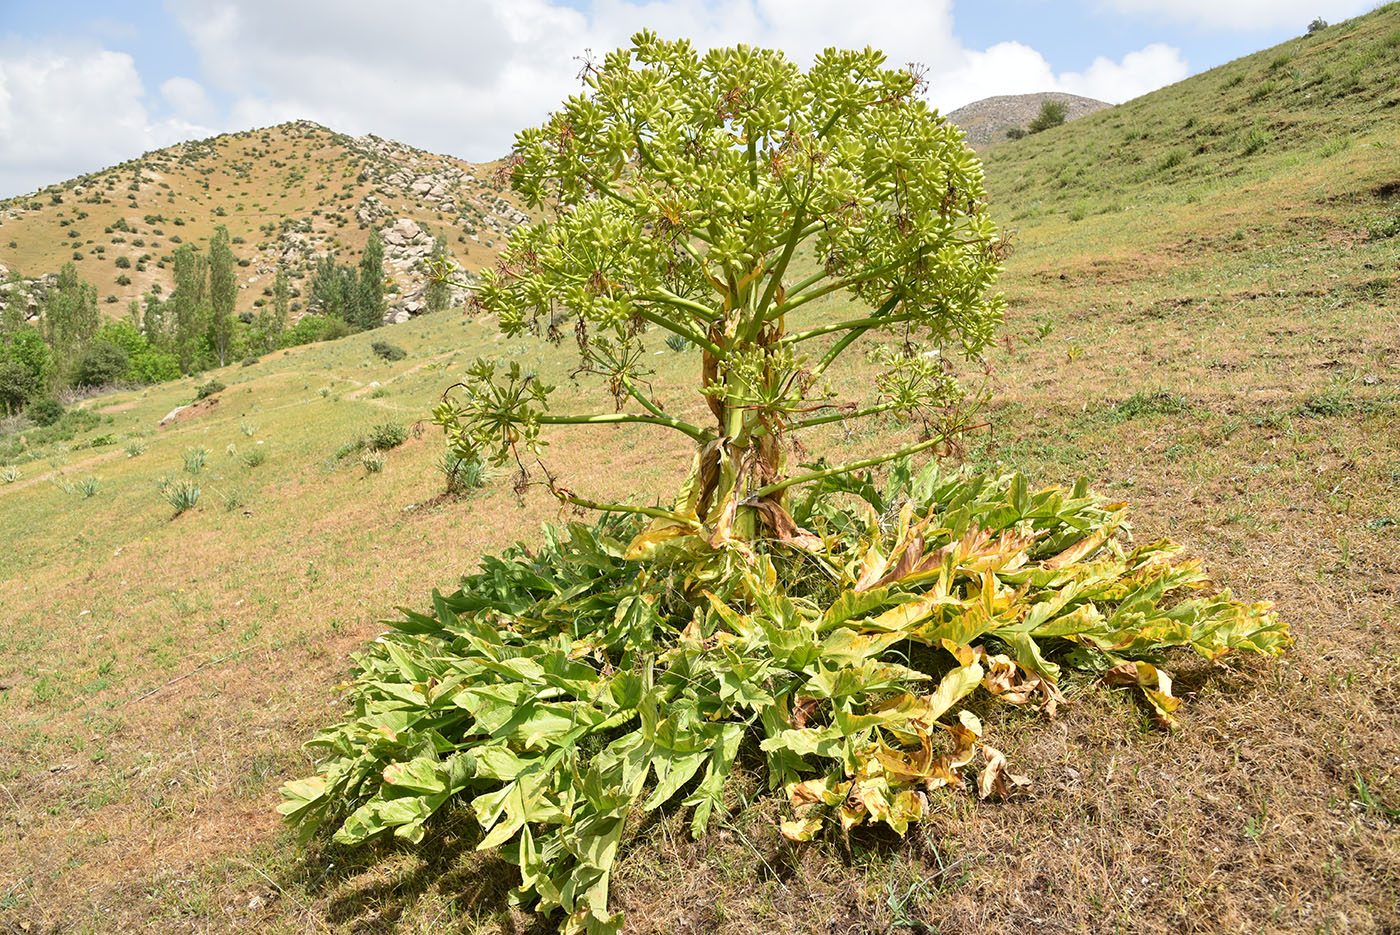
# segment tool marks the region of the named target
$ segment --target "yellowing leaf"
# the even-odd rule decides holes
[[[1028,786],[1032,783],[1027,777],[1009,773],[1007,769],[1007,760],[1003,753],[987,744],[983,744],[982,748],[986,762],[978,777],[978,797],[984,799],[991,797],[1002,799],[1008,798],[1014,789]]]
[[[1103,673],[1102,680],[1110,684],[1121,685],[1135,685],[1140,688],[1155,711],[1158,725],[1170,728],[1178,724],[1173,712],[1180,706],[1180,699],[1172,695],[1172,682],[1168,673],[1144,661],[1125,661],[1114,666]]]

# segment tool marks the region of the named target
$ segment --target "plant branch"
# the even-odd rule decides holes
[[[623,386],[628,390],[629,394],[648,410],[657,416],[664,418],[669,418],[661,408],[641,393],[631,380],[624,376],[620,376],[619,378]]]
[[[859,319],[851,319],[798,332],[792,332],[780,339],[780,343],[795,344],[833,332],[860,329],[866,330],[884,324],[915,320],[923,316],[919,313],[907,313],[899,315],[877,315]]]
[[[536,420],[541,424],[558,425],[642,424],[653,424],[675,429],[699,442],[706,442],[710,436],[703,430],[687,422],[667,416],[645,416],[628,413],[607,413],[588,415],[539,415]]]
[[[639,316],[648,321],[685,338],[693,343],[706,349],[718,359],[723,359],[727,356],[723,349],[705,336],[644,307],[640,306],[634,306]]]
[[[772,494],[796,485],[813,481],[874,466],[931,448],[948,440],[953,432],[944,432],[932,438],[900,448],[888,453],[797,476],[768,485],[752,492],[748,499],[755,500]]]
[[[646,507],[624,504],[604,503],[577,496],[570,491],[550,484],[550,491],[559,501],[587,509],[610,512],[632,513],[653,517],[673,520],[680,524],[698,529],[700,525],[697,520],[657,507]]]
[[[787,423],[785,427],[789,431],[803,429],[825,424],[875,415],[896,408],[896,403],[887,403],[856,411],[843,412]]]

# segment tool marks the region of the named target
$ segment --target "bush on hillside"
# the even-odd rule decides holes
[[[385,451],[401,445],[407,438],[409,433],[407,428],[398,422],[386,422],[374,426],[368,433],[365,439],[365,445],[374,451]]]
[[[32,401],[26,408],[25,413],[29,420],[41,427],[51,426],[58,422],[64,414],[65,410],[62,404],[51,396]]]
[[[615,931],[606,882],[640,815],[680,800],[696,836],[733,807],[724,787],[743,745],[754,751],[759,788],[780,789],[787,806],[777,830],[791,841],[840,836],[856,824],[883,825],[900,835],[921,818],[958,815],[968,798],[1006,797],[1030,781],[1013,773],[976,712],[1001,702],[1051,714],[1066,700],[1066,670],[1131,689],[1158,724],[1174,725],[1180,701],[1158,659],[1171,646],[1211,659],[1239,651],[1278,655],[1290,639],[1268,604],[1245,605],[1210,591],[1199,562],[1178,560],[1179,547],[1163,540],[1130,547],[1120,538],[1125,508],[1091,494],[1085,484],[1033,492],[1023,476],[946,475],[932,466],[913,476],[898,464],[888,485],[863,475],[833,478],[801,499],[794,516],[822,536],[800,548],[764,539],[744,561],[722,549],[691,552],[668,564],[628,560],[626,544],[642,532],[644,517],[607,514],[596,523],[546,529],[544,544],[482,559],[482,569],[422,613],[408,612],[358,657],[348,719],[319,733],[309,746],[326,756],[316,776],[284,785],[279,811],[306,834],[324,827],[343,845],[385,836],[421,842],[430,819],[456,798],[468,802],[484,833],[479,848],[498,847],[521,868],[520,900],[563,911],[562,932]]]
[[[404,359],[407,355],[403,349],[386,341],[377,340],[371,343],[371,348],[374,354],[384,360],[393,362]]]
[[[1307,35],[1312,36],[1328,28],[1328,22],[1324,19],[1319,17],[1311,21],[1307,29]]]
[[[1056,100],[1045,100],[1042,104],[1039,114],[1031,121],[1027,128],[1029,133],[1037,133],[1050,128],[1064,124],[1066,120],[1068,108],[1064,102]]]
[[[226,389],[226,385],[217,380],[210,380],[210,381],[196,388],[196,400],[202,400],[207,398]]]
[[[126,350],[107,340],[95,340],[84,349],[75,362],[71,382],[78,387],[92,387],[109,385],[127,379],[130,366],[130,360]]]
[[[546,530],[542,545],[487,558],[454,595],[434,594],[430,613],[411,613],[361,654],[348,717],[310,742],[323,757],[317,776],[284,785],[281,813],[308,834],[323,826],[345,845],[389,835],[420,842],[433,815],[455,800],[471,803],[484,849],[498,848],[521,868],[517,902],[556,912],[566,934],[616,932],[623,921],[608,907],[608,881],[625,838],[668,801],[686,807],[696,836],[735,806],[727,780],[745,750],[746,788],[781,790],[787,806],[778,830],[795,842],[869,823],[903,834],[914,821],[964,810],[958,795],[1005,796],[1022,783],[988,739],[977,712],[998,701],[1052,710],[1089,678],[1133,686],[1157,724],[1172,725],[1178,701],[1159,659],[1172,646],[1213,658],[1230,651],[1281,652],[1288,634],[1266,604],[1246,605],[1212,592],[1198,562],[1177,562],[1174,544],[1123,542],[1124,508],[1090,494],[1087,483],[1033,492],[1023,476],[944,475],[935,464],[914,474],[907,458],[946,452],[971,423],[969,399],[950,371],[958,349],[976,364],[1001,324],[1004,300],[992,291],[1005,244],[988,216],[980,166],[959,132],[926,106],[917,72],[884,69],[881,53],[825,51],[806,72],[772,49],[695,49],[645,32],[584,75],[588,89],[518,138],[505,172],[528,204],[559,206],[545,221],[516,228],[498,266],[483,273],[476,299],[507,334],[577,340],[580,374],[599,379],[598,412],[563,398],[515,358],[476,360],[433,413],[455,457],[511,468],[522,491],[556,426],[625,427],[652,472],[669,447],[640,432],[664,428],[686,437],[691,468],[672,498],[629,489],[625,502],[604,504],[567,487],[545,466],[543,484],[562,506],[604,511],[598,523]],[[836,423],[893,419],[903,440],[835,466],[806,453]],[[695,398],[660,400],[646,365],[668,333],[691,344]],[[860,383],[869,397],[838,399],[826,371],[861,339],[876,370]],[[846,312],[822,315],[802,306],[835,295]]]

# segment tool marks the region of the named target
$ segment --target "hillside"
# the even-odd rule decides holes
[[[1016,128],[1024,129],[1040,112],[1042,105],[1047,101],[1057,101],[1066,105],[1065,119],[1067,123],[1112,106],[1103,101],[1062,92],[1042,92],[1028,94],[995,96],[979,100],[947,113],[946,118],[963,130],[970,146],[977,151],[1007,140],[1007,131]]]
[[[434,236],[444,237],[455,260],[468,274],[490,265],[511,229],[527,218],[511,194],[494,185],[495,164],[475,165],[372,136],[354,138],[301,121],[171,146],[123,164],[48,187],[34,194],[0,201],[0,265],[35,281],[74,260],[81,277],[94,284],[109,316],[125,315],[128,303],[155,289],[168,295],[174,283],[171,255],[179,243],[204,244],[219,224],[228,226],[241,270],[238,312],[250,312],[264,297],[277,263],[285,264],[295,284],[318,257],[334,250],[341,262],[355,263],[373,227],[381,232],[386,247],[386,269],[398,291],[389,295],[391,319],[402,320],[421,308],[422,273],[414,264],[428,254]],[[32,304],[42,295],[43,283],[30,290]]]
[[[1182,701],[1180,730],[1165,733],[1129,694],[1076,680],[1055,720],[998,705],[978,714],[1031,790],[1002,803],[978,802],[971,790],[939,790],[937,816],[900,838],[861,830],[794,847],[774,830],[783,808],[741,767],[707,837],[691,841],[687,809],[660,809],[626,830],[612,891],[633,933],[901,932],[1254,933],[1400,932],[1400,253],[1400,3],[984,153],[993,209],[1011,240],[1001,284],[1010,306],[998,346],[986,354],[987,423],[950,460],[981,471],[1014,465],[1042,486],[1088,476],[1100,492],[1130,503],[1136,544],[1171,536],[1241,599],[1275,601],[1298,641],[1283,662],[1165,656]],[[0,921],[17,931],[366,932],[546,933],[554,929],[512,906],[513,868],[475,847],[482,833],[465,807],[432,826],[424,844],[350,851],[322,842],[306,857],[272,814],[280,782],[308,774],[312,732],[345,716],[342,684],[353,652],[380,633],[394,607],[423,608],[489,551],[538,538],[538,523],[574,519],[537,486],[516,497],[507,471],[460,498],[444,493],[441,436],[410,433],[378,472],[363,467],[352,444],[380,423],[416,424],[477,354],[511,361],[572,393],[573,349],[502,337],[485,322],[446,312],[392,329],[407,358],[387,363],[370,350],[375,333],[269,353],[256,363],[212,372],[228,389],[161,427],[163,417],[195,396],[193,378],[92,398],[53,431],[24,427],[1,437],[0,459],[21,475],[0,486],[0,644],[0,818]],[[689,454],[666,433],[630,425],[556,435],[545,457],[569,487],[606,498],[675,487]],[[651,352],[652,386],[679,419],[703,415],[694,389],[697,353]],[[832,424],[808,442],[835,462],[889,449],[916,430],[894,424],[853,432]],[[158,482],[185,475],[203,488],[197,505],[176,517]],[[854,363],[831,378],[838,393],[868,394],[873,366]],[[185,453],[207,451],[201,474],[184,475]],[[834,298],[811,314],[851,317]]]

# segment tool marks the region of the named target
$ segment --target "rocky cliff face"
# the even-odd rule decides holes
[[[1026,127],[1039,113],[1043,103],[1048,100],[1060,101],[1067,106],[1066,123],[1111,106],[1105,102],[1062,92],[1043,92],[1031,94],[998,96],[986,98],[945,114],[948,120],[963,130],[972,149],[979,150],[1007,140],[1007,130]]]

